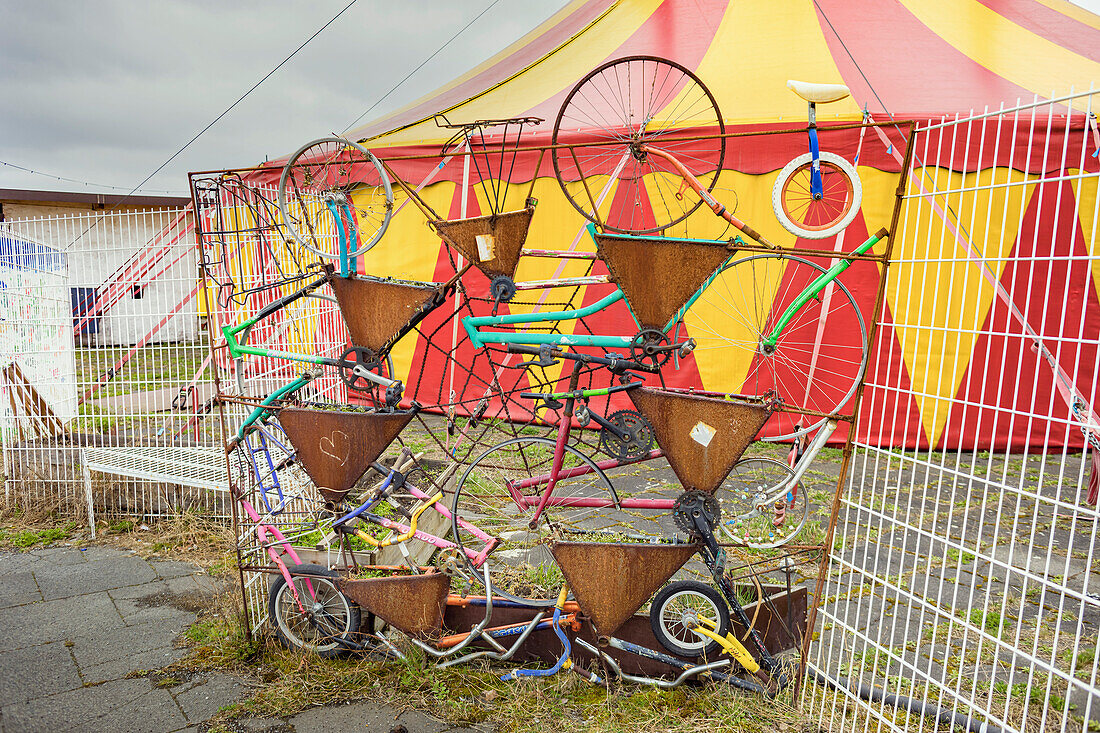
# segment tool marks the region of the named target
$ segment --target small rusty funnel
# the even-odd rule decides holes
[[[331,284],[354,345],[368,348],[377,353],[435,296],[436,289],[430,285],[356,276],[346,277],[335,276],[331,280]]]
[[[696,544],[632,544],[563,542],[553,541],[551,550],[582,610],[589,617],[599,636],[612,636],[697,550]]]
[[[706,240],[677,240],[658,238],[642,238],[600,234],[594,234],[598,254],[607,266],[612,279],[622,291],[634,315],[643,328],[664,331],[670,320],[734,252],[728,248],[726,243]]]
[[[636,407],[652,426],[654,436],[685,490],[698,490],[713,493],[721,484],[773,412],[765,406],[686,393],[670,392],[644,387],[628,392]]]
[[[435,220],[432,224],[444,240],[491,279],[497,276],[513,277],[534,211],[533,205],[521,210],[451,221]]]
[[[340,501],[411,420],[414,415],[413,411],[392,413],[358,412],[289,407],[279,410],[279,420],[296,451],[298,459],[326,501]]]
[[[336,584],[339,590],[363,608],[381,618],[392,626],[411,636],[422,638],[440,635],[450,580],[444,573],[421,574],[363,579],[339,579]]]

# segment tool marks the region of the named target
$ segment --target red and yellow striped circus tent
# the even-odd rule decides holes
[[[347,134],[381,157],[445,219],[520,208],[529,189],[538,202],[526,246],[545,249],[593,251],[582,217],[563,196],[548,156],[522,152],[509,167],[499,192],[479,184],[477,156],[446,158],[440,151],[455,131],[436,124],[437,113],[452,122],[527,117],[546,120],[524,130],[522,145],[549,145],[557,112],[573,85],[601,63],[635,54],[664,57],[693,70],[712,92],[729,131],[768,133],[805,126],[806,103],[786,88],[788,79],[848,85],[852,96],[818,108],[819,125],[910,120],[922,123],[1053,97],[1100,82],[1100,18],[1060,0],[575,0],[507,49],[423,99]],[[951,221],[923,222],[922,237],[894,242],[903,275],[887,287],[884,325],[867,371],[870,379],[920,396],[909,404],[907,423],[861,427],[861,440],[938,447],[975,444],[1007,448],[1052,439],[1020,424],[1007,439],[963,430],[948,417],[952,402],[977,383],[978,358],[990,359],[981,319],[996,299],[996,286],[985,282],[929,304],[900,282],[958,277],[947,267],[919,263],[926,242],[941,242],[928,228],[952,232]],[[916,169],[956,177],[961,187],[999,174],[1023,181],[1063,165],[1033,151],[1016,127],[1088,134],[1088,118],[1070,105],[1059,115],[1038,120],[1021,119],[956,143],[923,144],[917,151]],[[791,248],[798,244],[771,213],[771,189],[783,165],[808,147],[804,132],[730,138],[716,194],[774,243]],[[822,245],[849,249],[891,221],[908,128],[886,127],[879,131],[856,128],[822,134],[822,147],[855,161],[863,187],[862,209],[850,228]],[[1021,186],[1001,195],[1013,196],[1019,237],[1008,237],[994,277],[1019,278],[1006,259],[1017,243],[1055,241],[1055,248],[1094,242],[1096,179],[1089,188]],[[444,245],[400,190],[395,190],[396,213],[384,238],[359,264],[369,274],[440,282],[455,272]],[[440,357],[453,333],[441,323],[433,336],[402,340],[393,353],[395,370],[413,386],[430,380],[435,391],[448,378]],[[745,381],[751,367],[697,352],[665,377],[667,384],[728,392],[752,391]],[[522,258],[515,279],[530,281],[587,274],[586,261]],[[880,279],[875,264],[862,261],[846,272],[845,281],[870,320]],[[1070,294],[1100,318],[1100,271],[1085,281],[1063,272]],[[622,303],[583,326],[631,336],[638,328]],[[732,237],[704,208],[688,219],[676,236]],[[578,287],[568,298],[573,307],[591,304],[608,293],[610,285]],[[1038,357],[1024,353],[991,357],[1023,369]],[[943,336],[961,312],[980,325]],[[1079,221],[1051,217],[1059,202],[1082,212]],[[488,280],[471,270],[470,292],[487,290]],[[1096,171],[1096,157],[1066,165]],[[1074,377],[1095,384],[1091,368],[1078,371]],[[1066,432],[1065,442],[1080,446],[1080,437]],[[898,229],[919,227],[902,219]],[[541,307],[513,304],[512,311]],[[558,302],[556,289],[544,300]]]

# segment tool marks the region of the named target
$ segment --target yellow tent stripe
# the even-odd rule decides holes
[[[1100,30],[1100,17],[1073,4],[1064,0],[1036,0],[1034,1],[1071,18],[1077,21],[1090,26],[1096,29]]]
[[[788,120],[804,124],[807,112],[806,102],[785,88],[787,80],[792,79],[821,83],[845,83],[827,45],[811,0],[776,0],[772,2],[731,2],[714,37],[714,42],[696,69],[699,76],[720,102],[724,118],[733,122],[772,120]],[[860,119],[860,108],[850,97],[842,101],[819,106],[818,119]]]
[[[618,2],[551,52],[481,93],[441,111],[454,121],[501,118],[521,114],[535,107],[557,92],[568,88],[605,59],[609,49],[619,48],[660,6],[663,0],[639,0],[631,3]],[[392,145],[443,141],[450,137],[429,119],[395,132],[369,139],[372,145]]]
[[[938,444],[957,393],[971,361],[975,345],[996,293],[977,265],[969,262],[967,251],[950,230],[954,228],[980,250],[986,266],[999,278],[1013,249],[1019,227],[1034,185],[1018,185],[946,197],[940,195],[911,200],[900,223],[900,236],[895,240],[894,259],[886,286],[886,296],[895,319],[894,330],[911,379],[912,387],[925,433],[932,447]],[[997,168],[964,175],[939,169],[916,170],[918,180],[937,180],[937,187],[954,189],[1034,179],[1012,169]],[[991,212],[993,217],[977,216],[961,222],[949,214],[950,228],[933,209],[933,204],[946,211]],[[1003,221],[996,213],[1004,211]],[[911,186],[910,193],[919,193]]]
[[[1080,55],[1023,28],[975,0],[901,0],[904,6],[931,30],[968,57],[1009,81],[1043,96],[1068,90],[1071,85],[1079,90],[1086,89],[1094,82],[1100,83],[1100,63]],[[1052,91],[1052,84],[1058,84],[1060,88]]]

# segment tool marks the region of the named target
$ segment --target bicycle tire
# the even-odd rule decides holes
[[[713,655],[721,646],[715,639],[700,636],[683,624],[685,611],[703,615],[717,625],[714,631],[719,637],[725,637],[729,630],[729,612],[725,601],[720,593],[711,586],[695,580],[681,580],[666,585],[654,596],[650,608],[650,620],[651,628],[659,643],[672,653],[691,658]]]
[[[456,484],[452,504],[452,532],[461,555],[469,561],[466,551],[482,552],[486,544],[459,521],[465,521],[502,542],[487,556],[493,564],[490,579],[493,593],[520,603],[532,605],[551,605],[560,590],[563,580],[546,542],[553,536],[567,540],[614,539],[627,531],[626,520],[614,506],[616,495],[610,481],[591,459],[566,445],[561,471],[585,466],[590,473],[572,478],[559,478],[552,497],[559,503],[547,504],[534,530],[528,524],[535,507],[522,507],[510,496],[508,482],[543,475],[550,471],[556,441],[547,438],[528,436],[509,439],[491,447],[476,458],[464,471]],[[564,506],[569,499],[607,499],[610,506],[596,507]],[[483,580],[480,569],[471,566],[466,569],[469,577],[482,586]],[[545,487],[527,489],[528,497]]]
[[[333,581],[339,574],[319,564],[286,565],[299,597],[308,608],[308,615],[319,615],[315,622],[302,614],[284,577],[280,573],[269,586],[268,614],[278,640],[285,647],[292,650],[311,651],[322,657],[328,658],[344,654],[348,647],[340,641],[351,641],[358,634],[361,617],[359,607],[340,592]]]
[[[869,349],[865,321],[853,296],[839,279],[832,280],[828,311],[823,311],[823,293],[805,303],[783,330],[773,352],[766,353],[761,342],[794,299],[826,269],[812,261],[785,253],[769,253],[749,256],[726,264],[689,308],[683,320],[688,334],[697,342],[693,354],[705,390],[762,395],[773,390],[790,411],[775,411],[761,431],[762,440],[784,441],[811,432],[828,418],[804,417],[798,409],[837,415],[854,395],[865,374]],[[835,338],[837,334],[849,337],[846,345]]]
[[[698,197],[678,195],[683,179],[668,161],[640,152],[639,144],[661,144],[661,149],[676,156],[699,180],[707,192],[714,190],[724,161],[725,138],[720,136],[697,140],[661,143],[663,137],[677,137],[677,130],[701,127],[716,128],[719,136],[725,132],[724,123],[715,98],[694,73],[678,63],[651,56],[630,56],[604,63],[582,78],[567,95],[555,121],[552,144],[582,143],[576,148],[555,148],[551,151],[555,175],[570,204],[585,218],[602,225],[606,230],[635,234],[661,231],[684,220],[704,203]],[[614,195],[601,196],[590,188],[588,179],[613,173],[620,170]],[[652,129],[654,115],[664,112],[664,117]],[[622,205],[610,210],[615,199]],[[652,213],[652,220],[648,220],[647,207]]]
[[[358,247],[348,253],[349,258],[361,255],[375,245],[385,232],[392,214],[393,196],[389,179],[382,164],[372,153],[356,143],[337,137],[324,137],[305,144],[290,157],[281,174],[278,189],[278,205],[285,224],[296,241],[322,258],[334,260],[340,257],[337,227],[327,206],[329,200],[341,204],[346,201],[356,222]]]
[[[721,507],[720,532],[732,541],[756,549],[774,548],[786,544],[795,538],[805,525],[809,514],[807,491],[801,486],[789,494],[789,480],[795,471],[785,463],[774,459],[753,457],[743,459],[737,463],[715,493]],[[782,509],[776,507],[776,502],[782,502]]]
[[[822,151],[819,156],[823,187],[823,198],[814,200],[810,192],[810,178],[812,166],[812,153],[806,153],[791,160],[781,171],[773,187],[772,204],[775,215],[786,230],[804,239],[823,239],[833,236],[851,224],[860,210],[862,188],[856,168],[842,157],[834,153]]]

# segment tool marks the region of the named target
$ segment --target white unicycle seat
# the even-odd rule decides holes
[[[841,100],[849,96],[851,92],[847,86],[840,84],[830,84],[812,83],[793,80],[788,80],[787,86],[806,101],[814,103],[827,103]]]

